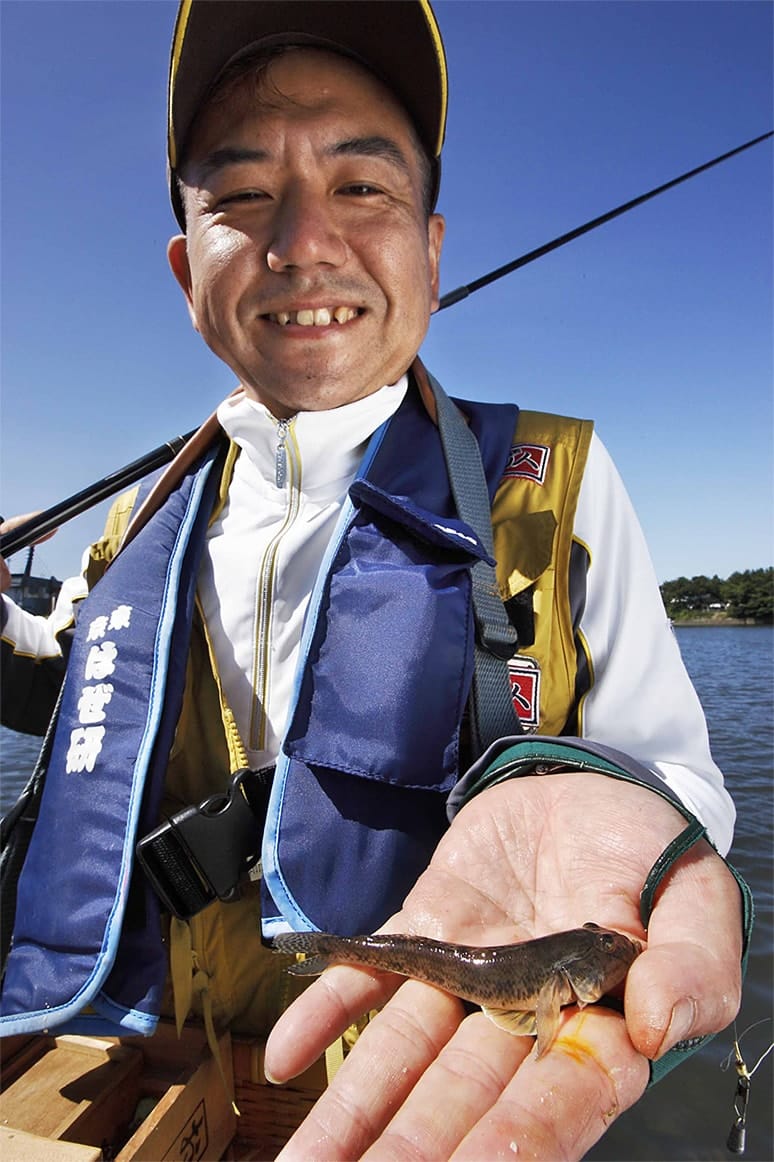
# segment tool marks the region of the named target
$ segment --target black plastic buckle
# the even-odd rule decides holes
[[[138,842],[136,850],[139,861],[165,908],[180,919],[189,919],[216,899],[229,902],[239,899],[241,882],[259,861],[261,844],[273,768],[257,772],[245,768],[234,775],[225,794],[215,794],[196,806],[187,807],[174,815]]]

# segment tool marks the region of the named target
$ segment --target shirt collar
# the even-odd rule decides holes
[[[347,487],[357,469],[369,438],[398,408],[406,393],[409,379],[404,375],[400,380],[356,401],[330,410],[300,412],[287,423],[299,450],[302,469],[302,491],[310,496],[324,492],[341,483],[342,489]],[[275,463],[280,430],[279,422],[266,407],[242,392],[228,397],[218,408],[217,417],[226,434],[239,446],[264,480],[272,486],[275,481]]]

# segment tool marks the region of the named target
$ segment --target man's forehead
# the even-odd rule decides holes
[[[379,155],[407,168],[405,138],[415,141],[415,132],[407,114],[380,81],[359,64],[329,51],[306,48],[288,51],[269,60],[246,62],[240,71],[229,76],[213,92],[196,119],[186,153],[189,160],[217,153],[220,163],[248,160],[247,137],[257,154],[271,155],[270,139],[276,127],[320,120],[327,122],[327,132],[320,148],[331,156],[357,153]]]
[[[225,74],[199,112],[197,120],[242,116],[256,110],[269,114],[275,111],[288,116],[339,108],[349,116],[385,108],[391,116],[411,125],[408,115],[387,87],[373,74],[357,62],[337,53],[322,49],[306,47],[289,47],[267,58],[246,58]]]

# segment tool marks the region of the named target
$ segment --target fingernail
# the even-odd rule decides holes
[[[696,1002],[691,998],[681,998],[672,1008],[669,1025],[659,1048],[656,1058],[660,1058],[680,1041],[690,1036],[694,1028],[696,1017]]]

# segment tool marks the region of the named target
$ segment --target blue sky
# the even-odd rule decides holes
[[[167,203],[164,154],[166,66],[176,4],[163,0],[2,0],[2,380],[0,506],[5,514],[47,507],[197,423],[233,385],[233,377],[194,336],[179,292],[166,268],[165,245],[175,225]],[[433,321],[422,355],[450,392],[592,418],[616,460],[642,520],[660,579],[757,567],[772,562],[772,146],[766,142],[443,312]],[[515,0],[441,0],[436,7],[449,58],[451,100],[440,208],[448,218],[441,287],[447,291],[620,203],[772,127],[772,5],[761,0]],[[103,507],[69,524],[37,553],[36,570],[63,576],[77,570],[81,548],[100,530]]]

